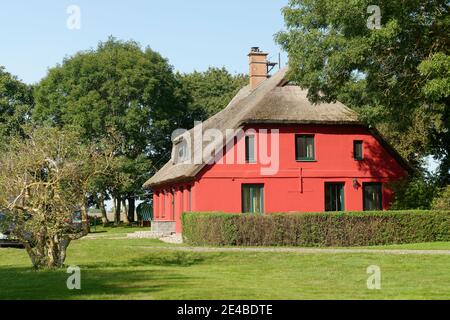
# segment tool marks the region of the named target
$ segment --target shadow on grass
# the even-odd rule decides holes
[[[88,268],[94,270],[108,268],[129,268],[152,267],[156,266],[161,267],[188,267],[205,263],[214,259],[218,254],[205,255],[200,253],[192,252],[170,251],[154,251],[154,252],[143,255],[139,257],[134,257],[121,261],[114,261],[114,260],[91,263],[83,264],[79,264],[80,268]]]
[[[71,299],[125,299],[130,298],[155,299],[166,291],[187,287],[194,281],[200,281],[200,279],[180,274],[178,267],[188,267],[205,262],[210,259],[198,254],[182,252],[156,252],[132,260],[120,262],[98,262],[94,264],[79,265],[81,272],[81,290],[68,290],[66,284],[71,274],[66,273],[66,269],[36,271],[26,267],[0,267],[0,299],[30,299],[34,300]]]
[[[106,233],[109,232],[105,230],[97,231],[94,230],[93,232],[92,230],[88,233],[91,234],[99,234]]]
[[[47,271],[32,271],[27,268],[0,268],[0,299],[22,299],[41,300],[64,299],[86,299],[119,298],[126,299],[137,295],[143,298],[152,299],[154,294],[169,289],[182,286],[188,279],[187,277],[163,270],[151,270],[141,271],[121,269],[102,269],[104,270],[81,269],[81,290],[69,290],[66,284],[67,280],[70,275],[63,270]]]
[[[193,253],[176,251],[169,253],[166,252],[155,255],[156,254],[149,255],[132,260],[127,264],[132,267],[153,265],[160,266],[170,266],[187,267],[206,262],[207,258],[205,256]]]
[[[2,243],[4,244],[0,244],[0,250],[1,248],[10,249],[24,249],[24,246],[20,243]]]

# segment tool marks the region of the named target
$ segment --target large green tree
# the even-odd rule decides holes
[[[4,68],[0,66],[0,140],[6,138],[11,135],[22,131],[21,126],[29,120],[30,114],[33,104],[33,99],[31,87],[23,83],[14,76],[7,72],[6,72]]]
[[[83,129],[82,135],[86,141],[105,137],[111,129],[122,138],[123,143],[116,149],[116,155],[124,158],[122,166],[117,174],[127,174],[130,182],[119,187],[112,187],[115,197],[119,199],[125,197],[131,202],[143,192],[142,185],[152,172],[152,165],[168,158],[171,146],[170,136],[174,129],[186,125],[186,98],[182,93],[181,87],[174,74],[172,68],[162,56],[149,48],[143,49],[134,41],[121,41],[111,38],[104,42],[100,43],[96,49],[80,52],[64,60],[62,64],[50,69],[48,74],[37,86],[35,90],[36,105],[33,115],[35,121],[61,127],[76,124]],[[103,185],[103,191],[112,186]],[[105,184],[110,180],[104,178]],[[128,206],[133,210],[133,205]]]
[[[191,73],[181,74],[177,74],[187,95],[190,99],[189,107],[191,120],[204,120],[215,114],[225,108],[232,99],[241,88],[248,84],[248,76],[241,74],[233,75],[224,68],[209,67],[205,72],[199,72],[195,71]]]
[[[383,133],[398,149],[402,155],[413,163],[420,164],[422,158],[430,154],[441,161],[441,183],[450,183],[450,156],[449,152],[450,128],[449,98],[450,94],[449,49],[450,14],[447,0],[413,1],[371,0],[290,0],[289,5],[283,9],[287,29],[277,34],[276,39],[289,54],[289,77],[298,84],[309,89],[309,98],[314,102],[339,100],[359,111],[363,119],[370,124],[378,126]]]

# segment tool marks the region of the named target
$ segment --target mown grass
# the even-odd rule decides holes
[[[32,272],[26,252],[18,249],[0,249],[0,299],[450,299],[450,256],[438,255],[337,254],[306,254],[263,252],[186,252],[164,249],[165,245],[175,247],[156,240],[102,239],[75,241],[69,248],[67,264],[81,267],[81,290],[70,291],[65,287],[68,275],[65,270]],[[367,290],[366,282],[369,275],[365,272],[370,265],[380,266],[382,273],[382,290]],[[449,243],[389,246],[396,249],[450,249]],[[112,235],[122,233],[119,229],[105,230]]]
[[[395,245],[376,246],[374,247],[363,247],[366,249],[392,249],[397,250],[395,249],[404,250],[450,250],[450,242],[430,242],[428,243],[407,244]]]

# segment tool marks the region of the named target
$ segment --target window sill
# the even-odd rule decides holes
[[[319,162],[316,160],[310,160],[304,159],[306,160],[296,160],[296,162]]]

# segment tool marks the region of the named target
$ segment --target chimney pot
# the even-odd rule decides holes
[[[260,84],[268,78],[268,69],[267,67],[268,63],[267,58],[268,54],[261,51],[259,47],[251,47],[251,50],[249,54],[249,69],[250,85],[252,90],[259,86]]]

